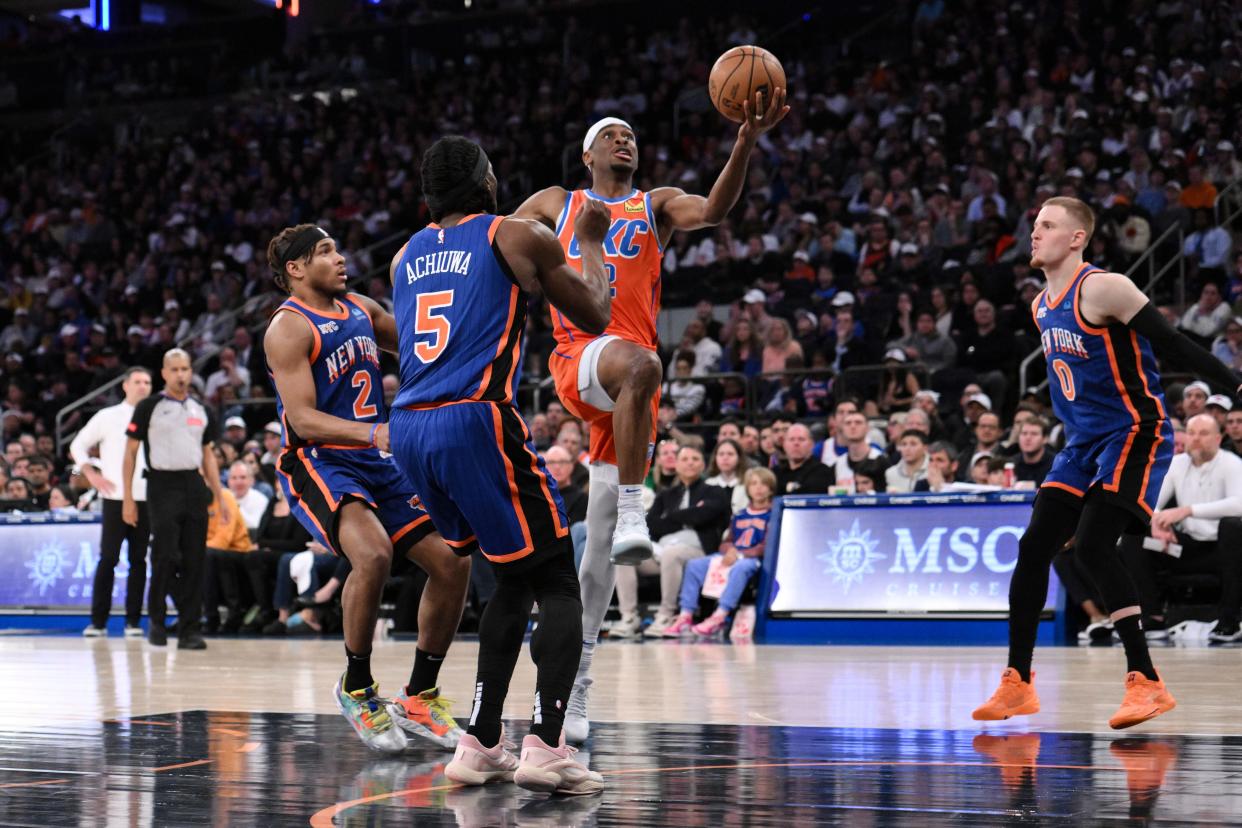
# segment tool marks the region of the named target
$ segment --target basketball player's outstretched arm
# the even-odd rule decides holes
[[[659,188],[651,192],[652,206],[659,228],[661,242],[666,243],[674,230],[694,230],[719,224],[737,202],[745,183],[750,157],[761,134],[776,126],[790,110],[785,104],[787,90],[778,87],[774,91],[766,111],[761,110],[763,96],[757,92],[753,102],[743,102],[746,118],[739,129],[738,136],[728,161],[707,197],[687,194],[678,188],[672,187]]]
[[[1080,310],[1090,324],[1106,324],[1121,323],[1147,338],[1157,358],[1167,358],[1181,367],[1189,369],[1216,389],[1233,397],[1242,390],[1237,375],[1228,367],[1182,333],[1177,331],[1128,277],[1114,273],[1093,273],[1083,280],[1080,295]]]
[[[577,326],[591,335],[603,334],[611,318],[610,286],[603,258],[602,242],[611,222],[610,212],[601,202],[588,198],[575,221],[575,230],[581,250],[583,268],[581,275],[566,263],[563,249],[553,232],[537,221],[510,218],[501,223],[496,234],[496,242],[520,287],[529,292],[542,291],[551,303]]]
[[[375,424],[344,419],[317,410],[315,386],[310,362],[314,341],[306,320],[288,312],[276,314],[268,328],[264,340],[265,353],[285,410],[285,415],[293,431],[303,440],[341,445],[374,446],[388,450],[388,425],[383,423],[373,430]]]

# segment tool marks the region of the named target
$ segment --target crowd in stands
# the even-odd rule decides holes
[[[1086,258],[1102,268],[1123,271],[1170,227],[1181,228],[1190,299],[1184,308],[1167,286],[1157,290],[1167,315],[1226,362],[1242,370],[1242,251],[1216,200],[1242,174],[1242,21],[1229,4],[1184,0],[1153,4],[970,4],[926,0],[909,6],[877,7],[873,48],[840,49],[841,33],[821,18],[764,32],[755,18],[650,15],[638,3],[618,19],[505,8],[469,24],[474,45],[467,56],[418,40],[418,4],[358,4],[341,30],[233,62],[211,90],[113,59],[114,83],[92,86],[105,102],[125,88],[132,102],[168,94],[215,97],[170,124],[131,114],[56,136],[56,152],[37,152],[44,135],[10,133],[2,143],[27,161],[0,170],[0,428],[6,448],[0,467],[6,498],[75,507],[85,486],[57,450],[54,417],[63,407],[137,364],[157,368],[161,352],[179,342],[197,358],[196,388],[230,425],[220,451],[234,497],[273,488],[268,468],[280,436],[264,429],[273,409],[244,402],[271,396],[260,341],[267,310],[280,300],[264,264],[265,243],[283,226],[315,220],[336,236],[360,291],[387,302],[386,263],[407,234],[426,223],[417,170],[422,150],[444,132],[462,132],[482,142],[494,162],[504,209],[546,184],[583,185],[575,147],[586,125],[605,114],[627,117],[637,130],[642,189],[669,184],[706,193],[729,152],[736,128],[690,98],[673,124],[674,103],[703,86],[714,56],[729,45],[759,40],[780,56],[789,77],[791,112],[779,129],[761,138],[742,200],[719,228],[675,235],[665,252],[664,305],[694,309],[663,344],[667,370],[652,488],[657,506],[667,485],[723,484],[729,492],[699,550],[714,551],[731,515],[748,510],[747,469],[772,469],[774,495],[797,491],[910,491],[1035,485],[1046,471],[1060,435],[1045,394],[1018,383],[1018,363],[1038,345],[1029,306],[1044,282],[1028,265],[1031,223],[1045,197],[1074,194],[1092,204],[1099,221]],[[559,407],[526,395],[531,428],[564,491],[584,485],[585,434]],[[527,376],[538,383],[552,342],[546,306],[531,314]],[[1209,409],[1224,416],[1233,404],[1177,382],[1166,388],[1178,417]],[[241,577],[234,559],[218,559],[226,594]],[[238,459],[254,481],[243,493],[231,486]],[[1241,419],[1225,421],[1227,449],[1242,441]],[[677,618],[677,595],[665,595],[664,622]],[[699,471],[693,482],[683,468],[697,450]],[[19,82],[18,89],[9,106],[29,105]],[[62,424],[70,433],[90,406]]]

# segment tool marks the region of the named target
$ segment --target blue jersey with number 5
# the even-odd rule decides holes
[[[1167,417],[1162,387],[1149,341],[1125,325],[1116,323],[1099,328],[1083,317],[1080,307],[1080,292],[1084,280],[1099,269],[1085,262],[1060,297],[1049,297],[1046,290],[1037,295],[1032,307],[1047,363],[1050,392],[1054,413],[1065,425],[1068,448],[1097,443],[1122,431],[1134,431],[1136,426],[1164,421]]]
[[[401,384],[393,406],[408,408],[470,400],[511,403],[520,377],[528,299],[492,245],[503,217],[477,213],[448,228],[433,223],[412,236],[396,266],[393,278],[394,313],[398,327]]]

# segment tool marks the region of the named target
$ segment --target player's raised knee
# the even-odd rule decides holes
[[[634,388],[643,391],[646,395],[654,394],[659,387],[662,380],[663,368],[661,361],[656,353],[643,348],[634,348],[628,365],[627,376],[627,383]]]

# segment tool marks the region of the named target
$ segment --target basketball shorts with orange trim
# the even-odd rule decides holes
[[[592,460],[617,465],[618,461],[612,425],[613,412],[603,410],[588,403],[583,397],[585,380],[582,363],[583,352],[594,340],[580,339],[566,345],[558,344],[549,358],[549,372],[554,379],[557,395],[566,409],[589,425],[589,442],[588,449]],[[654,443],[657,433],[660,394],[658,390],[651,402],[651,431],[647,448],[648,467],[654,454]]]
[[[436,529],[412,487],[391,457],[384,457],[377,448],[335,449],[308,447],[285,449],[278,461],[279,478],[290,504],[291,511],[317,541],[338,554],[341,550],[337,536],[340,507],[352,499],[366,504],[374,511],[394,544],[394,559],[402,559],[408,550]]]
[[[529,431],[517,410],[508,403],[460,402],[422,410],[394,409],[390,415],[390,436],[395,460],[422,497],[422,502],[447,543],[460,554],[469,555],[477,546],[493,564],[524,568],[571,547],[564,505],[555,483],[533,445]]]
[[[1173,455],[1173,430],[1168,420],[1141,423],[1087,444],[1067,447],[1056,455],[1051,468],[1041,488],[1081,498],[1093,487],[1133,513],[1141,521],[1148,522],[1155,508],[1158,496]]]

